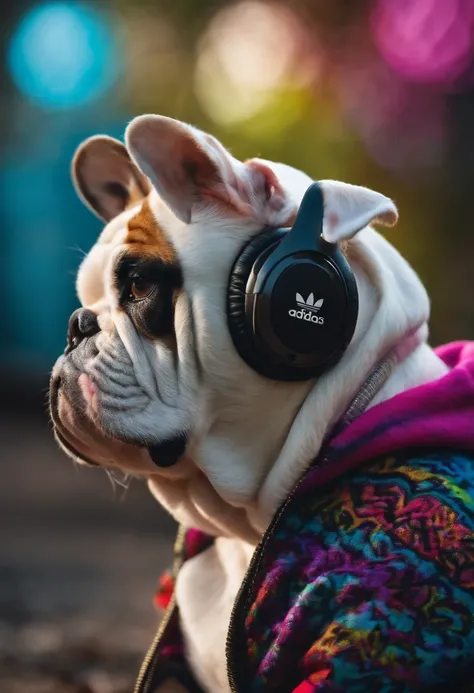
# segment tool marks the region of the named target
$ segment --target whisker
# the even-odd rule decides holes
[[[113,497],[115,498],[116,488],[116,480],[111,470],[106,469],[104,470],[112,486],[113,493]]]
[[[125,499],[128,491],[130,487],[132,481],[132,477],[128,474],[124,474],[122,486],[122,493],[120,499],[122,503]]]
[[[116,470],[104,469],[112,485],[114,496],[114,498],[117,487],[122,488],[123,492],[121,496],[121,500],[123,500],[130,486],[132,478],[129,474]]]
[[[80,253],[83,257],[87,257],[87,252],[82,249],[77,245],[73,246],[69,246],[67,249],[70,251],[76,252]]]

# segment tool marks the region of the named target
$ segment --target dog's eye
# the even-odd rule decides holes
[[[154,286],[153,283],[139,276],[132,277],[132,280],[130,286],[130,299],[136,301],[141,300],[147,297],[151,292]]]

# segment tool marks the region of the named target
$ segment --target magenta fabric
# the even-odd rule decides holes
[[[436,353],[450,369],[446,375],[435,381],[411,389],[375,406],[364,413],[332,440],[325,456],[329,458],[331,462],[317,464],[308,481],[314,487],[324,484],[363,462],[388,453],[404,449],[428,447],[474,450],[474,342],[461,341],[448,344],[436,349]]]

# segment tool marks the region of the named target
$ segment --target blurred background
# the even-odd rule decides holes
[[[418,271],[432,298],[431,344],[474,336],[472,202],[474,198],[474,3],[470,0],[242,0],[110,0],[106,2],[43,2],[18,0],[2,5],[0,80],[0,300],[3,319],[0,341],[1,446],[0,525],[3,539],[0,557],[0,689],[6,692],[120,693],[131,690],[131,681],[157,621],[150,604],[157,576],[170,559],[173,525],[137,481],[127,490],[101,472],[75,469],[53,444],[44,407],[49,369],[64,347],[67,318],[77,306],[73,283],[77,266],[100,232],[100,223],[75,199],[68,168],[75,148],[88,135],[103,133],[122,138],[127,121],[141,112],[154,112],[185,120],[213,133],[239,158],[258,156],[291,164],[318,178],[334,178],[373,187],[395,199],[400,209],[400,225],[386,234]]]

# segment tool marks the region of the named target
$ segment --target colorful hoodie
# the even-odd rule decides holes
[[[316,459],[277,512],[255,552],[235,605],[229,629],[227,653],[230,687],[234,693],[404,693],[442,690],[448,684],[451,691],[474,691],[474,622],[474,343],[454,343],[436,351],[451,370],[437,381],[407,391],[368,410],[332,440],[324,455]],[[150,693],[169,676],[176,678],[192,693],[201,691],[186,663],[179,627],[179,614],[173,600],[173,581],[168,585],[171,598],[161,629],[142,667],[136,691]],[[176,571],[181,561],[209,548],[212,539],[193,529],[180,534]]]

